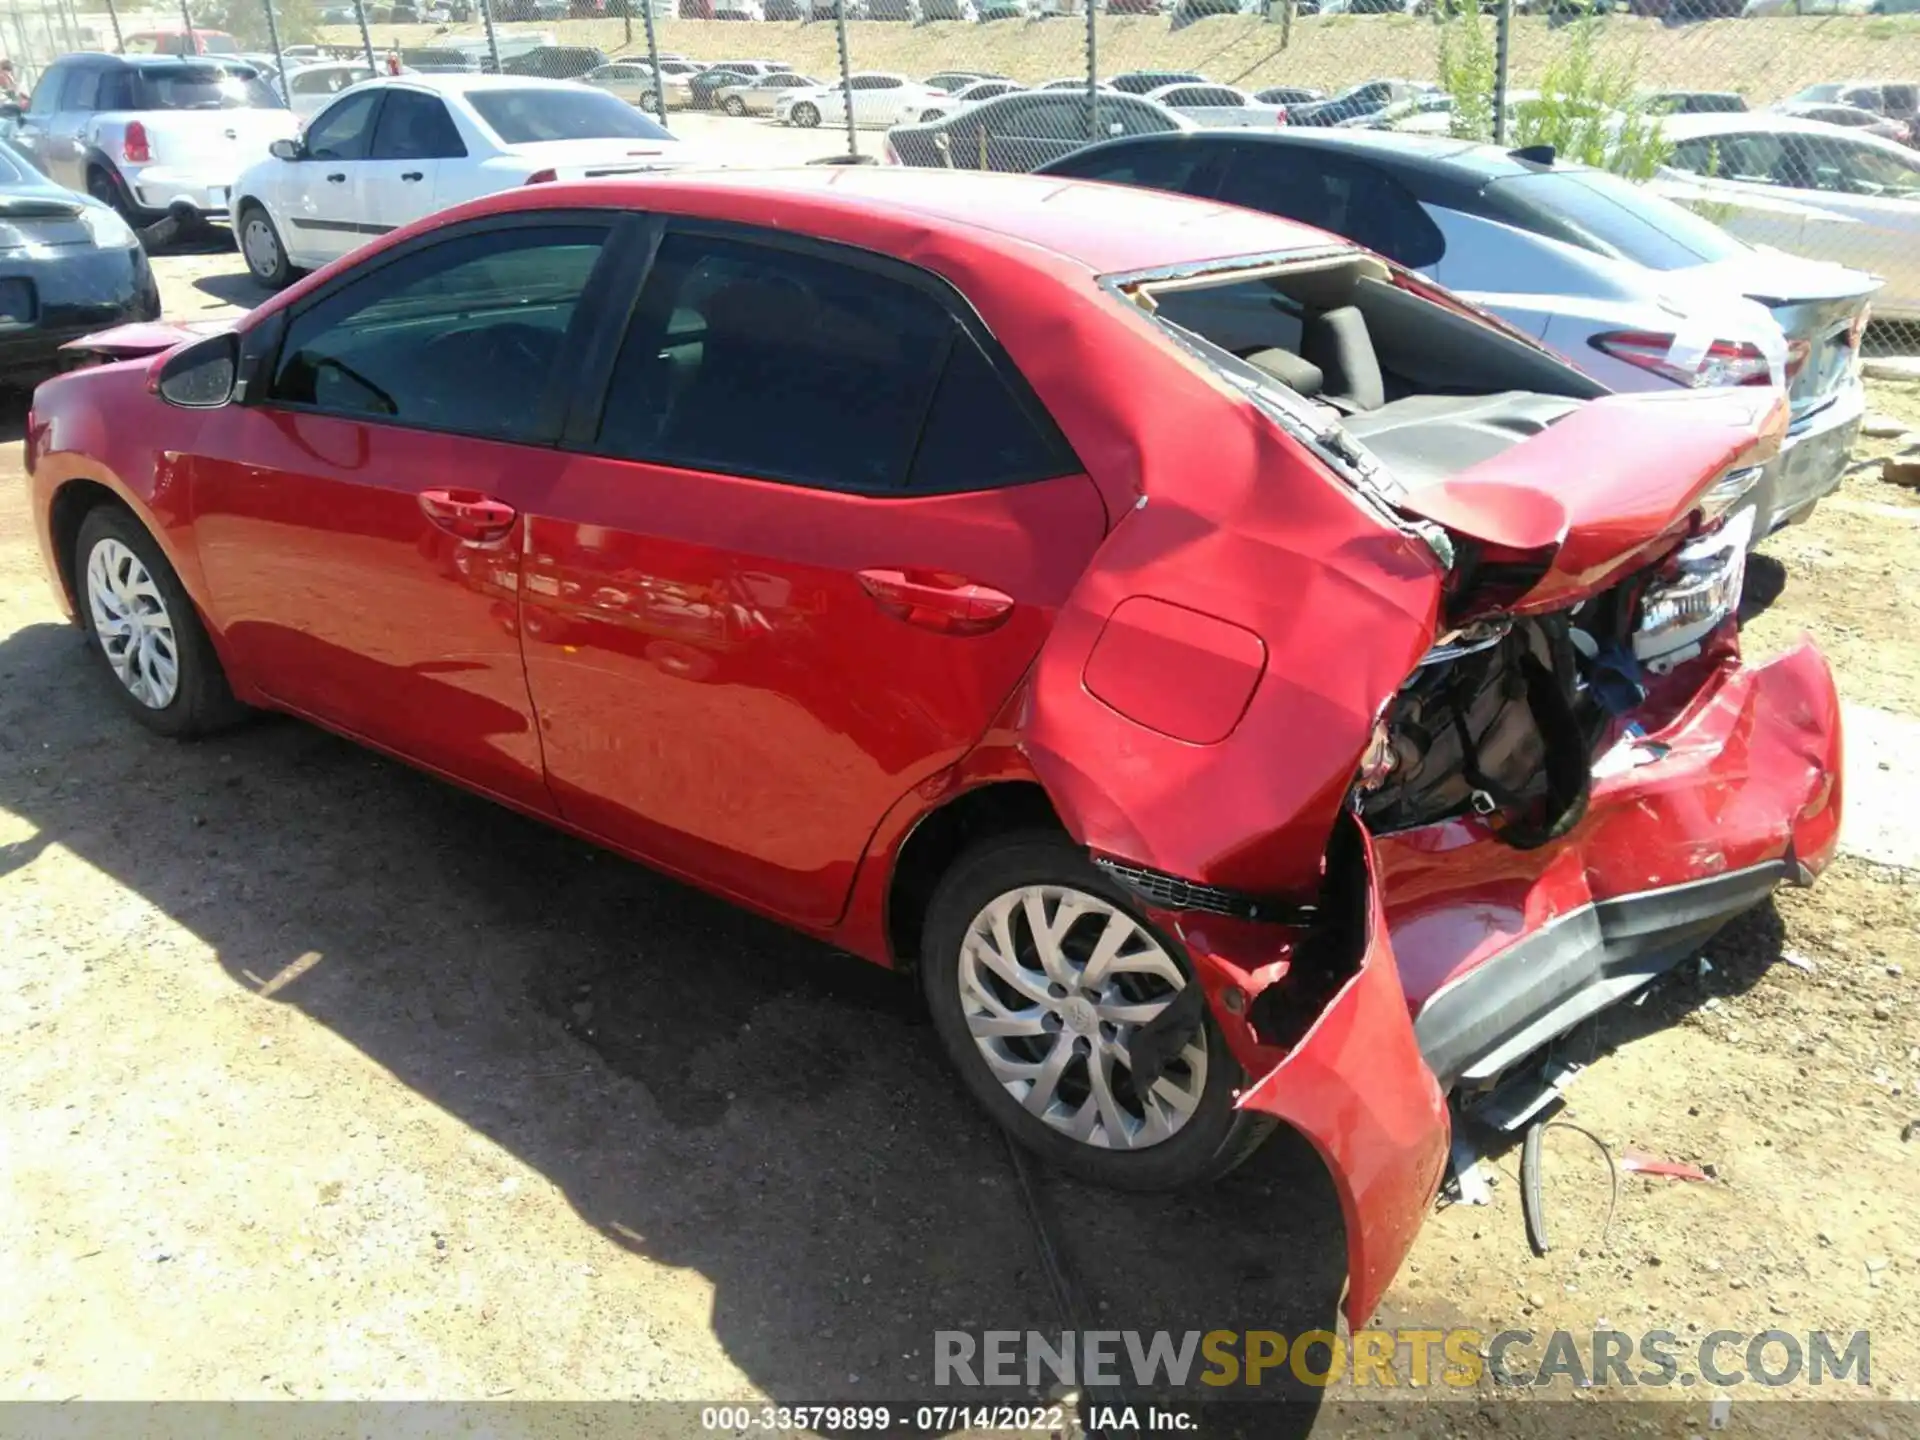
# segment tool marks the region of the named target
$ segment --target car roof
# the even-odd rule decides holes
[[[1277,130],[1201,130],[1181,136],[1160,136],[1105,142],[1117,146],[1147,143],[1247,144],[1272,145],[1298,151],[1324,151],[1359,157],[1394,177],[1420,198],[1445,203],[1448,193],[1477,192],[1493,181],[1532,174],[1547,168],[1537,162],[1518,158],[1511,149],[1457,138],[1360,129],[1284,127]]]
[[[137,69],[191,64],[198,65],[242,65],[257,68],[260,62],[239,54],[149,54],[127,55],[103,52],[75,52],[60,57],[55,63],[69,64],[83,62],[91,66]],[[196,34],[213,32],[203,32],[196,27]]]
[[[425,88],[447,93],[463,93],[479,91],[541,89],[573,94],[585,93],[598,94],[605,93],[567,81],[527,75],[463,72],[412,72],[397,76],[385,75],[375,77],[365,82],[368,88],[378,85],[398,85]]]
[[[777,222],[781,230],[861,246],[907,259],[970,248],[980,255],[1043,251],[1091,275],[1121,274],[1233,257],[1350,248],[1349,242],[1280,217],[1160,191],[1016,173],[936,170],[911,167],[806,167],[762,171],[740,170],[607,178],[584,183],[505,191],[470,204],[438,219],[544,207],[608,206],[760,225]]]

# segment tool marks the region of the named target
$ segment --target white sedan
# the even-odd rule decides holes
[[[887,127],[918,119],[924,111],[949,106],[952,98],[945,92],[897,73],[863,72],[850,76],[855,125]],[[778,122],[804,128],[845,123],[847,112],[842,85],[834,84],[788,91],[778,99],[774,113]]]
[[[675,167],[683,162],[679,142],[660,125],[610,94],[569,82],[510,76],[409,74],[366,81],[347,90],[309,124],[302,139],[274,142],[268,159],[247,168],[233,187],[232,214],[242,254],[253,277],[273,289],[284,285],[299,271],[328,263],[371,238],[463,201],[530,183],[623,175]]]
[[[1767,112],[1673,116],[1662,121],[1662,132],[1675,148],[1652,184],[1656,190],[1701,212],[1743,240],[1796,254],[1836,261],[1882,276],[1887,283],[1872,301],[1877,319],[1920,321],[1920,154],[1889,140],[1828,124]]]
[[[290,62],[284,87],[292,109],[304,121],[309,120],[344,90],[360,82],[377,76],[380,72],[361,60],[350,62],[329,62],[295,65]]]

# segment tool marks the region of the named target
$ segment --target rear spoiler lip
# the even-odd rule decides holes
[[[60,353],[81,356],[98,356],[105,361],[123,361],[153,356],[234,328],[233,320],[182,322],[160,321],[128,323],[83,336],[59,346]]]

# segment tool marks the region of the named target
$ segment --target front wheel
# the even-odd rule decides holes
[[[639,95],[638,106],[643,112],[657,116],[661,113],[657,92],[652,91],[644,91]]]
[[[280,290],[292,281],[294,273],[275,225],[263,206],[249,201],[241,210],[239,218],[239,246],[250,273],[259,284],[271,290]]]
[[[1234,1092],[1244,1077],[1206,1007],[1180,947],[1154,929],[1124,892],[1091,864],[1084,851],[1056,832],[1028,832],[986,841],[961,857],[942,881],[929,908],[920,970],[935,1028],[968,1087],[1011,1136],[1038,1155],[1090,1181],[1127,1190],[1164,1190],[1215,1179],[1247,1158],[1273,1127],[1270,1119],[1234,1110]]]
[[[944,112],[939,109],[930,109],[921,113],[918,118],[920,123],[930,123],[943,117]]]
[[[746,115],[746,107],[744,101],[739,96],[728,96],[723,103],[723,108],[726,114],[737,118]]]
[[[117,695],[136,720],[157,734],[189,739],[233,723],[246,712],[233,697],[217,655],[193,605],[157,542],[128,510],[109,503],[90,510],[81,521],[73,559],[82,624],[113,681]]]
[[[800,128],[817,128],[821,121],[820,111],[814,104],[802,102],[795,105],[791,113],[792,124]]]

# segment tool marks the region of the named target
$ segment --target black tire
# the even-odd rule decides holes
[[[821,121],[821,116],[817,107],[807,102],[799,102],[792,109],[790,117],[796,127],[809,129],[818,127]]]
[[[645,113],[659,118],[662,113],[656,92],[650,91],[641,92],[637,106]]]
[[[142,228],[145,222],[135,211],[123,185],[104,169],[94,165],[87,171],[87,192],[93,198],[111,207],[136,231]]]
[[[744,102],[739,96],[729,96],[722,102],[722,107],[726,114],[737,118],[746,116],[746,107]]]
[[[236,243],[252,277],[265,288],[276,291],[285,287],[296,277],[297,272],[288,259],[284,243],[269,213],[257,202],[247,201],[236,216],[234,234]],[[270,264],[265,256],[256,254],[257,246],[249,243],[249,227],[263,227],[263,238],[271,247]]]
[[[102,504],[88,511],[79,527],[73,559],[77,609],[92,651],[116,696],[134,718],[153,732],[176,739],[191,739],[234,724],[249,712],[232,695],[217,655],[194,606],[158,544],[133,514],[118,504]],[[177,681],[171,701],[158,709],[135,697],[117,674],[96,629],[88,592],[88,564],[97,546],[112,539],[132,551],[149,573],[162,599],[173,631]]]
[[[970,925],[987,903],[1010,890],[1033,884],[1072,886],[1120,908],[1155,939],[1195,983],[1182,947],[1147,922],[1131,899],[1090,862],[1083,850],[1057,831],[1035,830],[987,839],[963,854],[942,879],[929,906],[919,968],[928,1008],[947,1054],[976,1098],[1015,1140],[1045,1160],[1092,1183],[1129,1191],[1162,1191],[1208,1182],[1228,1173],[1254,1152],[1275,1126],[1272,1118],[1233,1109],[1235,1092],[1245,1078],[1209,1012],[1202,1021],[1207,1052],[1207,1076],[1199,1103],[1184,1124],[1168,1138],[1137,1150],[1102,1149],[1067,1136],[1026,1111],[990,1071],[965,1021],[959,990],[959,955]]]

